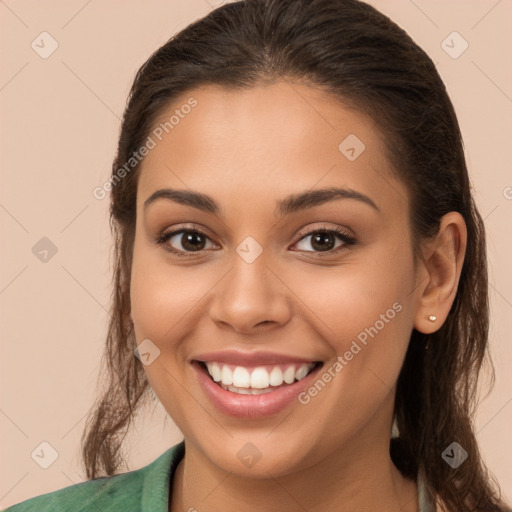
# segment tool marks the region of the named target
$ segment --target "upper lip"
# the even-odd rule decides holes
[[[245,352],[230,350],[212,352],[197,354],[193,359],[198,361],[207,362],[222,362],[227,364],[242,365],[276,364],[297,363],[313,363],[320,360],[302,358],[300,357],[266,351],[261,351]]]

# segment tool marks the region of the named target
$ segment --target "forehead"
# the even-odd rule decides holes
[[[272,84],[232,90],[214,86],[201,87],[187,91],[163,111],[156,122],[150,135],[156,144],[142,162],[138,188],[138,202],[141,203],[158,188],[190,188],[215,195],[222,201],[253,201],[280,197],[307,189],[331,186],[342,186],[358,190],[376,198],[375,202],[382,203],[387,195],[390,203],[407,198],[405,186],[394,178],[386,154],[385,142],[374,122],[363,114],[346,106],[318,88],[281,81]]]

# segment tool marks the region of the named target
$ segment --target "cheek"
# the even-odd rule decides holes
[[[355,256],[346,259],[343,266],[325,268],[313,267],[307,272],[302,272],[300,281],[296,279],[293,289],[305,304],[300,315],[306,315],[315,326],[321,338],[325,339],[332,349],[332,356],[320,376],[327,385],[332,403],[336,402],[340,407],[332,410],[344,411],[348,409],[364,415],[376,408],[394,387],[406,352],[413,325],[414,309],[411,303],[412,297],[411,291],[414,281],[412,258],[404,251],[400,254],[390,247],[374,252],[365,259]],[[284,279],[289,282],[291,275]]]
[[[283,281],[293,283],[293,290],[305,306],[302,310],[304,315],[310,310],[314,314],[315,322],[321,327],[326,339],[330,339],[334,348],[344,349],[347,341],[356,338],[361,332],[377,323],[379,334],[403,332],[408,323],[410,313],[409,308],[413,298],[412,292],[415,282],[412,256],[401,247],[390,243],[379,243],[370,249],[347,255],[338,266],[310,266],[306,269],[286,271]]]
[[[308,309],[316,315],[314,321],[323,338],[327,340],[338,356],[347,353],[347,359],[354,362],[354,367],[370,361],[380,367],[399,365],[401,353],[405,352],[412,324],[412,309],[408,301],[408,288],[399,283],[391,283],[383,278],[381,286],[364,274],[361,278],[354,272],[346,274],[343,270],[336,273],[323,274],[316,272],[301,280],[301,288],[296,288],[298,297],[305,297],[304,315],[311,316],[306,310]],[[314,293],[308,292],[313,286],[318,290]]]
[[[155,249],[139,248],[136,242],[134,250],[134,256],[132,265],[130,295],[132,316],[138,341],[145,338],[168,342],[176,337],[176,333],[187,323],[187,319],[190,314],[198,305],[205,293],[207,284],[204,279],[198,279],[197,269],[192,266],[173,266],[166,260],[165,255],[158,254],[161,249]]]
[[[151,364],[143,366],[145,373],[154,392],[169,414],[180,427],[185,429],[186,403],[176,398],[183,395],[182,370],[186,355],[181,342],[197,323],[198,308],[207,290],[205,280],[197,278],[197,271],[193,267],[173,266],[156,250],[142,246],[134,245],[134,255],[132,264],[130,294],[131,310],[137,344],[148,339],[158,347],[159,351],[158,355]]]
[[[385,427],[387,412],[392,409],[394,391],[406,351],[410,334],[410,312],[407,306],[396,293],[383,290],[381,295],[366,295],[360,291],[351,293],[347,289],[342,293],[332,284],[325,292],[338,302],[331,302],[329,309],[318,310],[323,322],[329,326],[329,330],[320,326],[325,340],[333,348],[334,355],[324,365],[318,377],[299,399],[305,406],[305,411],[313,411],[315,416],[329,419],[321,426],[324,439],[336,439],[339,443],[358,435],[361,429],[375,418],[379,417]]]

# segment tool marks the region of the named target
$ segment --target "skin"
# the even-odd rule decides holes
[[[192,95],[199,103],[148,155],[142,163],[137,192],[137,218],[131,281],[131,314],[138,344],[148,337],[162,352],[145,370],[154,392],[184,435],[187,451],[175,474],[169,511],[178,512],[194,508],[211,512],[242,509],[249,511],[417,511],[417,488],[415,482],[403,478],[389,457],[395,386],[413,328],[428,334],[442,326],[454,299],[465,252],[466,232],[463,218],[453,211],[442,219],[438,237],[423,244],[422,257],[415,268],[411,242],[408,190],[394,177],[384,153],[385,142],[372,120],[339,104],[324,92],[304,84],[277,83],[234,92],[211,86],[189,90],[161,115],[164,121]],[[397,302],[403,307],[308,404],[295,403],[273,416],[250,421],[228,417],[215,409],[204,394],[189,361],[201,352],[228,349],[259,349],[324,361],[324,369],[333,365],[363,330],[375,324]],[[356,199],[338,199],[279,218],[275,216],[275,202],[289,195],[332,186],[353,189],[371,198],[378,210]],[[161,188],[189,189],[210,195],[222,209],[218,216],[162,198],[143,209],[146,199]],[[205,232],[200,251],[194,253],[179,234],[165,243],[186,254],[179,258],[155,242],[161,233],[184,225]],[[338,227],[357,240],[350,249],[334,233],[330,239],[335,246],[328,257],[312,242],[317,229]],[[367,146],[357,160],[349,161],[337,147],[352,132]],[[262,254],[249,265],[235,250],[248,235],[262,246]],[[241,463],[236,453],[249,441],[262,453],[261,459],[250,468]],[[427,319],[432,313],[438,318],[434,323]]]

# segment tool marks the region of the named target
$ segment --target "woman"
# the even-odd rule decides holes
[[[484,226],[471,196],[460,132],[454,109],[432,61],[403,30],[369,5],[357,0],[250,0],[224,5],[180,32],[150,57],[137,74],[126,109],[111,178],[96,194],[111,190],[111,216],[116,245],[115,292],[106,349],[110,384],[91,413],[83,439],[83,457],[89,481],[23,502],[8,510],[167,510],[366,511],[507,511],[482,462],[470,419],[478,374],[487,353],[488,313]],[[143,469],[119,475],[122,439],[135,413],[153,391],[182,432],[185,439]]]

